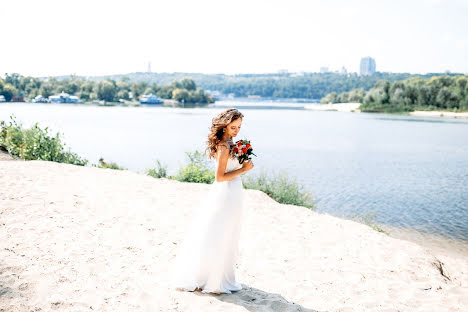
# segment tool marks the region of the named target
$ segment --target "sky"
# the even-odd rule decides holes
[[[0,6],[0,19],[2,27],[0,55],[0,73],[18,73],[29,76],[52,76],[73,74],[87,76],[118,74],[147,71],[149,61],[153,72],[224,73],[228,74],[247,73],[270,73],[285,69],[291,72],[318,72],[322,66],[327,66],[331,71],[338,70],[343,66],[350,72],[358,72],[360,59],[368,55],[375,59],[377,72],[407,72],[411,73],[450,72],[468,73],[468,0],[332,0],[286,1],[240,0],[233,1],[215,0],[124,1],[116,0],[59,0],[21,0],[3,1]]]

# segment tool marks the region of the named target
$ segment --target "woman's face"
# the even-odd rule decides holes
[[[232,137],[238,136],[237,135],[240,130],[242,122],[242,120],[243,119],[239,118],[229,123],[226,127],[227,135],[228,135]]]

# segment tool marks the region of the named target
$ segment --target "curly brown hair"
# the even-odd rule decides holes
[[[212,119],[212,124],[209,129],[208,140],[206,141],[207,145],[205,150],[205,154],[207,151],[210,159],[215,157],[217,151],[217,147],[223,136],[223,130],[227,125],[233,121],[245,117],[241,112],[234,108],[228,108],[220,113]]]

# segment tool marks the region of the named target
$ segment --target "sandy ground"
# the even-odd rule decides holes
[[[445,256],[411,242],[390,237],[363,224],[315,212],[303,207],[279,204],[260,191],[246,190],[248,202],[243,218],[237,279],[245,288],[235,293],[219,295],[177,291],[168,287],[168,270],[199,200],[207,194],[210,185],[156,179],[132,172],[39,161],[0,161],[0,311],[380,311],[468,311],[468,259]]]
[[[305,110],[306,109],[317,110],[325,110],[345,112],[352,112],[350,111],[360,112],[360,110],[358,109],[361,104],[362,103],[337,103],[335,104],[310,104],[304,105]]]
[[[4,161],[13,160],[13,157],[6,152],[1,149],[0,150],[0,161]]]
[[[463,118],[468,118],[468,112],[453,112],[435,111],[416,111],[408,113],[411,115],[414,116],[436,117],[444,117]]]

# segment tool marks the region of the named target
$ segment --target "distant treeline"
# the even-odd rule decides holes
[[[179,80],[185,77],[189,77],[195,81],[197,85],[206,90],[218,91],[223,94],[233,94],[237,97],[245,97],[251,95],[256,95],[264,97],[320,99],[331,92],[341,93],[355,89],[362,88],[366,91],[372,88],[376,82],[383,79],[391,82],[403,80],[413,76],[417,76],[423,78],[429,78],[433,76],[440,76],[445,74],[437,73],[421,75],[417,75],[406,73],[384,73],[378,72],[371,76],[359,76],[355,73],[344,75],[337,73],[304,73],[300,74],[288,73],[253,74],[238,74],[234,75],[218,74],[184,73],[148,73],[140,72],[121,75],[103,76],[89,77],[88,79],[97,81],[108,78],[118,80],[124,77],[128,77],[129,81],[136,82],[146,81],[151,83],[166,84],[174,80]],[[449,74],[447,75],[453,76],[457,74]]]
[[[321,103],[338,103],[357,102],[362,103],[359,110],[370,112],[399,112],[419,110],[437,110],[439,109],[457,111],[468,111],[468,77],[459,75],[461,76],[441,76],[424,79],[420,77],[412,77],[402,81],[389,82],[388,80],[381,80],[376,83],[373,88],[367,91],[361,88],[339,94],[335,92],[330,93],[321,99]]]
[[[232,78],[222,81],[214,83],[207,83],[203,84],[207,89],[219,91],[226,94],[232,93],[236,96],[241,96],[258,95],[262,97],[293,98],[319,99],[331,91],[342,92],[361,87],[365,89],[369,89],[374,85],[376,81],[385,77],[391,80],[401,80],[407,78],[408,74],[377,74],[374,76],[342,75],[334,73],[315,73],[302,76],[284,76],[280,75],[272,76],[256,76],[256,75]]]
[[[353,93],[364,93],[374,87],[378,81],[385,80],[390,83],[416,77],[424,80],[440,76],[454,77],[461,74],[446,74],[436,73],[421,75],[415,75],[407,73],[384,73],[378,72],[371,76],[359,76],[354,73],[346,75],[335,73],[304,73],[300,75],[289,73],[253,74],[240,74],[234,75],[190,73],[150,73],[140,72],[118,75],[86,77],[80,76],[61,76],[50,78],[40,78],[22,77],[16,74],[6,76],[5,83],[10,85],[5,93],[11,93],[11,86],[15,87],[17,93],[22,92],[32,99],[37,93],[46,96],[63,91],[72,95],[77,95],[84,101],[95,99],[103,100],[114,99],[127,99],[130,91],[137,99],[139,95],[151,93],[157,94],[160,98],[185,100],[187,102],[202,102],[207,101],[207,94],[201,90],[197,91],[197,86],[205,90],[218,91],[223,94],[233,94],[237,97],[245,97],[251,95],[256,95],[264,97],[320,99],[333,92],[339,94],[353,90],[362,89]],[[180,90],[174,93],[175,88]]]
[[[64,92],[70,95],[78,96],[82,101],[103,100],[109,102],[116,102],[120,100],[137,100],[141,95],[150,94],[155,94],[164,99],[173,99],[180,102],[191,103],[213,103],[212,97],[202,89],[197,87],[193,79],[183,78],[179,81],[173,81],[166,85],[162,86],[155,83],[149,83],[144,81],[138,82],[130,82],[129,77],[123,77],[118,81],[111,79],[96,81],[74,76],[64,79],[59,79],[54,77],[44,78],[26,77],[15,73],[13,74],[6,74],[4,79],[0,79],[0,95],[4,96],[6,101],[10,101],[14,96],[23,96],[25,100],[30,100],[41,94],[44,98]]]

